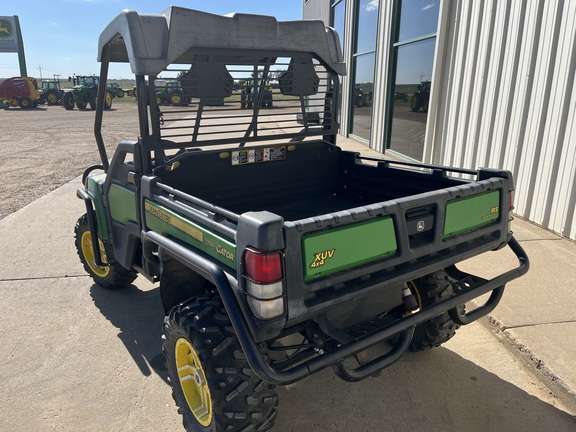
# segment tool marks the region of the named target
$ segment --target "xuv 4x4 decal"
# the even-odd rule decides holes
[[[308,280],[327,275],[342,270],[354,267],[392,255],[397,251],[397,245],[394,224],[390,217],[386,216],[378,219],[334,229],[325,230],[303,236],[302,241],[302,249],[304,277]]]
[[[324,252],[315,253],[315,257],[314,260],[310,266],[311,268],[315,268],[323,266],[326,262],[329,259],[333,258],[336,250],[334,249],[330,249],[332,250],[322,251]]]

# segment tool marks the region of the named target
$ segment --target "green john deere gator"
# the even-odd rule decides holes
[[[279,401],[274,386],[290,384],[329,367],[345,381],[360,381],[395,363],[406,351],[426,350],[448,341],[460,326],[484,316],[498,304],[507,283],[528,271],[528,258],[510,230],[513,182],[510,172],[494,169],[470,170],[364,156],[337,146],[339,75],[346,73],[336,33],[318,21],[277,22],[273,17],[242,14],[219,16],[172,6],[156,16],[124,10],[103,31],[99,41],[100,83],[94,131],[102,163],[86,169],[78,194],[87,208],[75,227],[76,247],[86,270],[101,287],[119,290],[132,284],[139,274],[157,283],[165,312],[163,350],[174,399],[188,431],[271,430]],[[102,135],[105,84],[110,62],[129,62],[137,84],[139,136],[119,143],[110,162]],[[490,279],[467,273],[456,267],[463,259],[507,247],[519,260],[513,269]],[[189,106],[158,106],[154,81],[176,73]],[[250,109],[233,92],[234,83],[249,79],[253,89]],[[272,71],[277,82],[274,108],[264,110],[266,83]],[[464,303],[490,292],[487,302],[473,310],[465,310]],[[217,107],[204,102],[219,98],[225,102]]]

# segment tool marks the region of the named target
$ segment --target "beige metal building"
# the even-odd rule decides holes
[[[515,211],[518,215],[576,241],[576,90],[574,83],[576,68],[576,1],[562,0],[304,0],[304,19],[321,19],[338,30],[348,70],[342,82],[341,134],[355,139],[380,152],[431,163],[469,168],[488,166],[512,171],[516,180]]]

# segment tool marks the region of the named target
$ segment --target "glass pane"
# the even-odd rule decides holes
[[[394,103],[392,111],[392,124],[390,144],[391,149],[417,160],[422,160],[424,142],[432,71],[436,38],[403,46],[397,48],[397,61],[396,78],[394,92]]]
[[[344,0],[339,3],[334,7],[333,12],[333,21],[332,25],[338,33],[342,50],[344,49],[344,41],[345,23],[345,19],[346,1]]]
[[[359,3],[358,22],[355,31],[357,35],[357,48],[355,53],[363,53],[375,50],[376,48],[378,19],[379,0],[360,1]]]
[[[338,33],[339,36],[341,49],[344,50],[345,19],[346,7],[346,0],[344,0],[333,7],[333,20],[332,25]],[[341,90],[343,81],[341,76],[339,76],[340,90],[339,94],[337,95],[338,99],[338,116],[337,118],[339,122],[341,117],[342,99],[342,94]]]
[[[372,102],[374,78],[375,56],[374,52],[356,57],[354,61],[355,74],[353,95],[352,114],[352,133],[369,141],[370,135],[372,112]]]
[[[398,41],[403,41],[415,38],[421,36],[437,32],[437,28],[439,11],[439,0],[403,0],[401,5],[400,20],[400,31]]]

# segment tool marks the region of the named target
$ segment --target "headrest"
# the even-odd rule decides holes
[[[179,78],[185,96],[200,98],[224,98],[228,97],[232,94],[234,81],[232,76],[227,69],[225,63],[208,59],[207,56],[195,56],[194,60],[189,71]]]
[[[311,57],[296,57],[291,59],[289,66],[287,71],[281,74],[278,80],[281,93],[285,95],[298,96],[308,96],[316,94],[318,92],[319,82],[319,78],[316,73]]]

